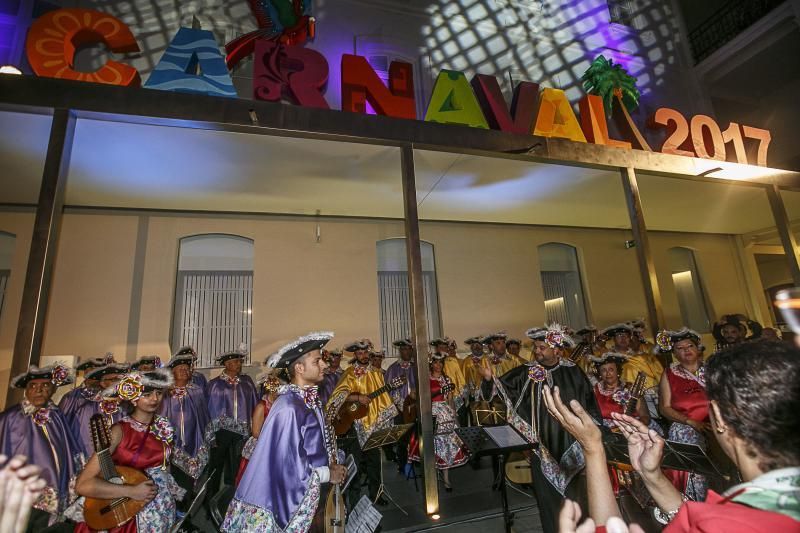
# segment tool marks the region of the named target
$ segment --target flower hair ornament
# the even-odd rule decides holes
[[[567,328],[557,323],[552,323],[541,328],[531,328],[525,334],[532,340],[536,340],[545,342],[549,348],[561,348],[574,347],[575,343],[570,336]]]
[[[116,384],[103,391],[102,395],[107,398],[115,398],[130,402],[134,402],[141,398],[147,391],[145,389],[157,389],[162,390],[167,389],[174,384],[174,379],[171,371],[162,368],[146,372],[131,372],[123,376],[121,380]]]
[[[657,334],[656,339],[656,344],[661,351],[667,352],[672,350],[672,336],[670,330],[663,330]]]
[[[138,400],[144,394],[144,387],[141,374],[134,372],[123,377],[117,385],[117,394],[120,399],[131,402]]]
[[[68,368],[64,365],[60,364],[57,364],[53,366],[51,381],[53,385],[58,386],[62,386],[70,381],[70,373]]]

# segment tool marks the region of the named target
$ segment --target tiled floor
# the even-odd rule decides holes
[[[450,470],[450,481],[454,491],[449,493],[444,491],[443,483],[439,482],[440,513],[441,517],[437,522],[425,515],[423,479],[417,479],[417,491],[412,480],[406,480],[404,475],[398,473],[393,463],[384,462],[384,480],[387,491],[408,516],[390,504],[377,508],[384,515],[380,526],[383,533],[407,533],[421,531],[472,533],[500,533],[504,531],[500,492],[492,490],[492,472],[490,458],[482,458],[478,470],[469,465]],[[536,533],[542,531],[535,500],[529,491],[523,494],[508,488],[510,509],[522,509],[515,513],[512,531]]]

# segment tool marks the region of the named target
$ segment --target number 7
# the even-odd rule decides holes
[[[769,145],[771,141],[771,131],[744,125],[742,126],[744,137],[758,140],[760,141],[757,154],[757,165],[767,167],[767,153]]]

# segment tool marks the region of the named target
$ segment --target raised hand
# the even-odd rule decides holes
[[[576,400],[571,400],[568,407],[562,402],[558,386],[551,391],[549,387],[545,385],[543,389],[544,401],[549,413],[560,423],[562,427],[576,439],[587,453],[593,451],[599,451],[603,449],[601,431],[592,418]]]
[[[612,412],[612,416],[620,431],[626,438],[628,442],[629,454],[633,468],[644,477],[652,477],[660,474],[660,470],[665,441],[661,436],[638,420],[630,416]]]

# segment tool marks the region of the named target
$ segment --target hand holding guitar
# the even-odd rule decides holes
[[[343,465],[338,464],[330,465],[330,482],[336,484],[341,484],[345,480],[347,472],[347,468]]]
[[[136,485],[129,485],[128,497],[134,500],[148,502],[154,499],[157,493],[157,489],[153,481],[149,479]]]

